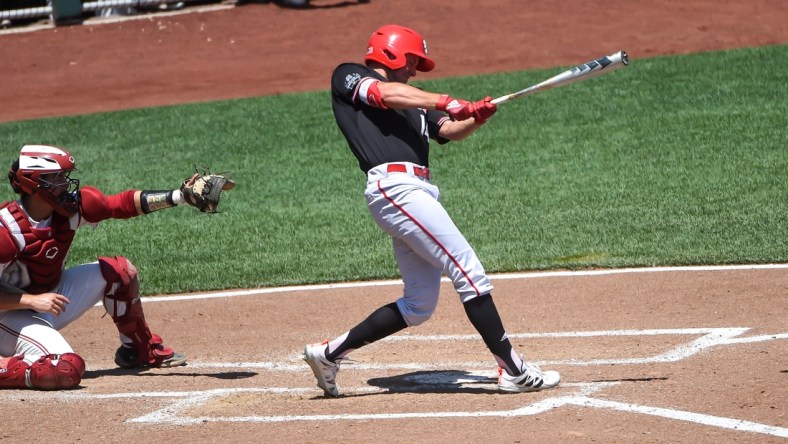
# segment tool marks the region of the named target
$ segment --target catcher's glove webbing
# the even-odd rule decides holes
[[[235,182],[231,179],[223,175],[225,173],[211,174],[206,170],[201,176],[199,171],[191,177],[183,181],[180,190],[182,192],[185,203],[195,207],[202,212],[212,213],[216,213],[222,191],[231,189],[235,186]]]

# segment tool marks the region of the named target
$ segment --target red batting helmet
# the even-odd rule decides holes
[[[391,69],[399,69],[406,66],[406,54],[411,54],[419,57],[420,61],[416,67],[417,71],[428,72],[435,68],[435,62],[427,56],[428,51],[426,42],[417,31],[401,26],[395,25],[385,25],[374,32],[369,40],[365,62],[373,61],[378,62]]]
[[[9,180],[14,191],[20,194],[37,194],[60,214],[68,217],[77,211],[77,192],[79,185],[79,180],[69,178],[70,173],[76,170],[74,159],[72,155],[64,149],[45,145],[26,145],[21,149],[19,157],[13,164],[8,174]]]

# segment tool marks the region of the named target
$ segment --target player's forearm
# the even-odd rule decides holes
[[[30,295],[22,293],[19,293],[0,290],[0,311],[5,310],[9,310],[28,309],[32,308],[29,299]]]
[[[440,94],[428,92],[405,84],[393,82],[380,82],[378,86],[382,100],[386,107],[393,109],[407,109],[422,108],[434,110],[440,98]]]
[[[167,208],[173,207],[184,203],[181,190],[144,190],[138,191],[134,194],[134,202],[139,214],[145,214]]]
[[[478,123],[472,118],[462,121],[448,121],[443,124],[440,129],[439,134],[442,137],[454,141],[458,141],[466,138],[482,126],[482,124]]]

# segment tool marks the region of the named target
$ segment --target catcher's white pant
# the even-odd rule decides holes
[[[102,275],[98,262],[81,265],[65,270],[60,283],[53,291],[67,297],[70,301],[65,310],[58,316],[46,313],[38,313],[32,310],[20,310],[0,311],[0,356],[8,357],[24,354],[26,363],[31,364],[41,356],[51,354],[74,353],[73,349],[58,331],[77,319],[102,300],[105,292],[106,282]]]
[[[396,163],[405,166],[406,172],[389,172],[389,164],[382,164],[370,170],[365,194],[371,214],[377,224],[392,237],[394,252],[404,284],[404,294],[396,303],[408,325],[413,326],[421,324],[431,316],[437,305],[442,273],[450,278],[463,303],[473,298],[490,292],[493,288],[475,252],[454,223],[440,202],[440,190],[425,178],[419,177],[414,173],[414,168],[423,168],[410,163]]]

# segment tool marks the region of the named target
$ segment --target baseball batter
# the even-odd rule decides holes
[[[16,201],[3,203],[0,207],[0,355],[7,357],[0,360],[0,388],[67,389],[79,386],[85,367],[84,360],[72,348],[59,331],[101,301],[117,327],[122,345],[117,349],[114,360],[120,368],[184,366],[188,358],[164,345],[160,336],[151,332],[145,319],[139,293],[139,281],[136,267],[125,256],[99,257],[99,261],[63,269],[77,228],[95,225],[107,219],[125,219],[186,203],[197,204],[184,198],[184,189],[189,192],[198,175],[184,181],[181,189],[157,191],[128,190],[114,195],[105,195],[97,188],[86,186],[79,188],[79,181],[70,176],[76,170],[73,156],[62,148],[39,145],[25,145],[8,173],[11,186],[21,197]]]
[[[402,330],[425,322],[436,309],[442,273],[450,278],[470,320],[499,364],[498,389],[508,392],[534,391],[557,386],[561,379],[556,371],[543,371],[533,364],[523,361],[511,345],[491,296],[492,286],[478,257],[442,206],[438,187],[433,184],[429,163],[429,138],[441,144],[466,138],[484,125],[497,109],[489,97],[474,103],[408,86],[407,82],[419,72],[431,71],[436,64],[427,54],[427,45],[418,32],[402,26],[386,25],[375,31],[369,40],[364,64],[346,63],[339,65],[333,73],[331,83],[333,111],[338,125],[367,179],[365,197],[373,219],[392,238],[395,257],[404,283],[404,294],[394,302],[380,307],[359,324],[335,339],[305,346],[304,358],[327,396],[339,396],[336,378],[340,362],[352,351]]]

